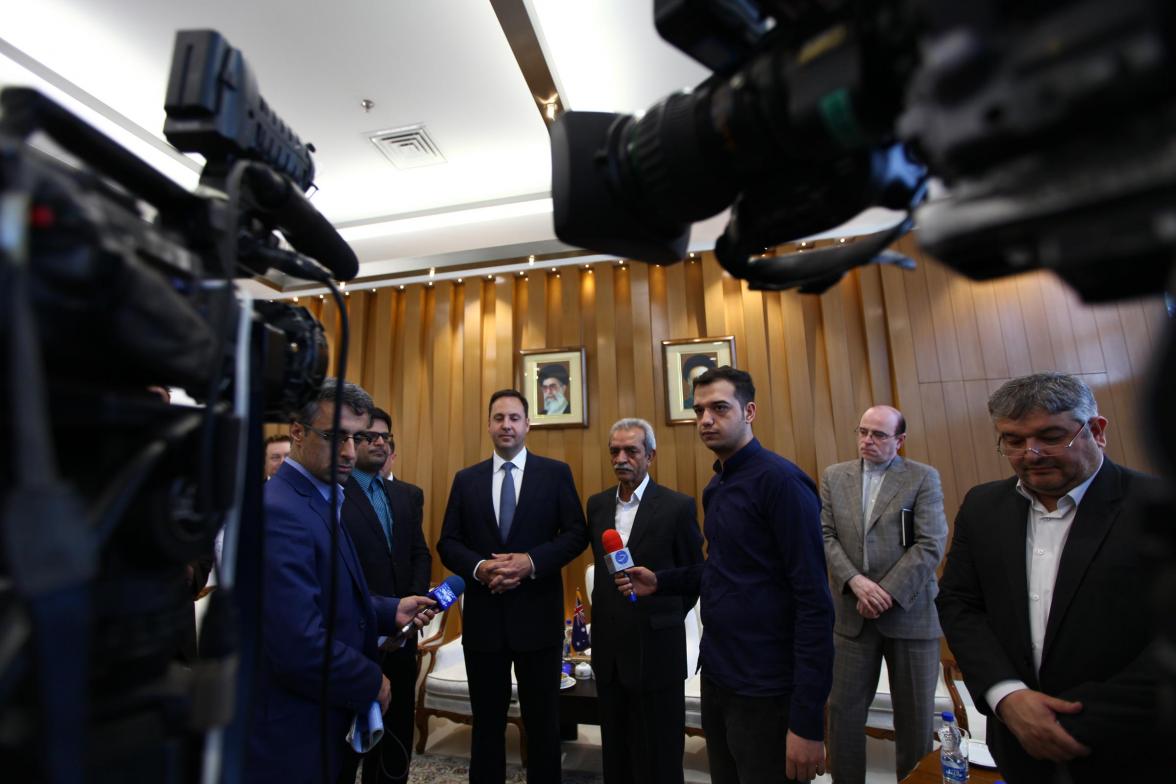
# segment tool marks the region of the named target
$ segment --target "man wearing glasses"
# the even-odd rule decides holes
[[[291,425],[291,454],[264,488],[264,557],[262,579],[261,655],[253,697],[247,780],[280,784],[321,779],[324,769],[330,781],[339,774],[349,726],[357,714],[367,714],[374,700],[386,711],[390,697],[390,682],[380,668],[377,635],[392,634],[409,621],[423,626],[432,612],[417,612],[433,602],[417,595],[398,600],[371,594],[346,527],[338,525],[338,510],[330,507],[333,483],[338,504],[345,496],[338,483],[346,481],[356,463],[355,437],[368,429],[372,402],[367,393],[354,384],[344,383],[339,430],[332,434],[336,381],[329,379]],[[325,762],[320,734],[320,708],[324,660],[327,664]],[[333,577],[338,591],[332,607],[328,600]],[[332,545],[332,528],[338,533]],[[328,628],[332,637],[328,651]]]
[[[373,408],[369,430],[355,434],[355,465],[346,484],[342,520],[354,542],[369,588],[373,594],[394,596],[423,595],[428,591],[432,558],[422,530],[423,490],[402,480],[385,480],[380,476],[385,463],[395,451],[389,413],[379,408]],[[404,643],[382,653],[382,669],[390,684],[390,705],[384,717],[385,736],[364,758],[363,784],[406,781],[413,739],[414,695],[417,674],[416,637],[415,633]],[[338,781],[353,784],[359,756],[350,753]]]
[[[1153,665],[1150,583],[1139,530],[1139,503],[1159,483],[1105,458],[1107,424],[1086,384],[1067,374],[1041,373],[1008,381],[991,396],[987,405],[998,436],[997,447],[1017,476],[971,489],[958,514],[937,602],[942,626],[978,708],[989,717],[986,738],[1005,780],[1012,784],[1158,780],[1170,772],[1159,749],[1156,696],[1160,686]]]
[[[875,406],[863,413],[856,434],[859,459],[828,466],[821,479],[821,522],[826,556],[836,602],[834,679],[829,702],[829,744],[831,771],[836,784],[864,784],[866,768],[866,740],[864,732],[869,706],[877,690],[881,660],[886,659],[894,710],[897,779],[902,780],[932,747],[934,694],[940,660],[939,641],[941,631],[934,604],[937,588],[935,571],[946,545],[947,531],[939,473],[933,468],[897,455],[906,438],[906,422],[900,411],[889,406]]]

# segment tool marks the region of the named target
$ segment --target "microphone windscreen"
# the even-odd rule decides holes
[[[621,537],[618,531],[610,528],[604,531],[601,538],[602,546],[606,553],[616,552],[624,547]]]
[[[457,575],[451,575],[439,585],[434,588],[431,594],[437,603],[437,610],[442,611],[448,609],[458,598],[464,591],[466,586],[463,578]]]

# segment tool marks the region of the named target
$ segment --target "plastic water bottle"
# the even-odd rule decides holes
[[[961,784],[968,780],[968,758],[961,752],[962,734],[957,724],[953,712],[942,712],[942,724],[939,730],[941,767],[943,784]]]

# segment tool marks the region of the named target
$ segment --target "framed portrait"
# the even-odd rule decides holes
[[[520,351],[520,390],[528,400],[531,427],[586,427],[588,420],[586,386],[585,351],[583,347],[555,349],[529,349]]]
[[[693,423],[695,419],[693,408],[693,379],[710,369],[726,365],[735,366],[736,360],[734,336],[724,336],[662,341],[665,378],[667,423]]]

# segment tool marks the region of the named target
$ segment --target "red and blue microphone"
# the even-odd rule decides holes
[[[601,538],[602,546],[605,552],[605,563],[610,575],[614,575],[619,572],[624,573],[635,565],[630,552],[624,544],[618,530],[610,528],[604,531]],[[636,603],[637,597],[635,589],[629,596],[630,601]]]

